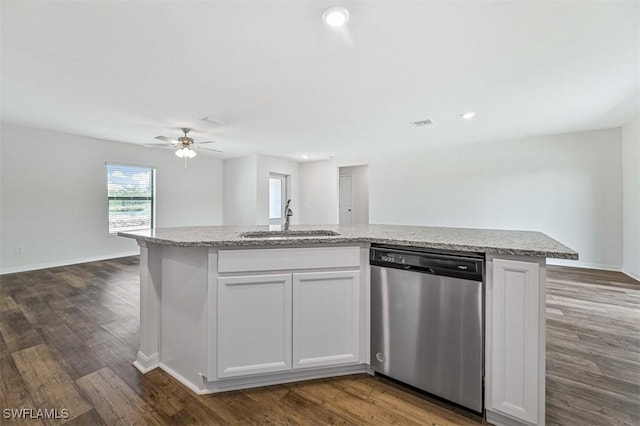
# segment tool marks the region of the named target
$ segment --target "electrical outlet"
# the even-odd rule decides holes
[[[22,247],[15,247],[15,255],[20,255],[24,254],[24,248]]]

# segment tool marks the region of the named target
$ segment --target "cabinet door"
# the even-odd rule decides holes
[[[292,278],[290,274],[276,274],[257,276],[227,277],[218,278],[218,351],[217,374],[221,378],[280,371],[291,369],[291,310]]]
[[[489,398],[486,408],[533,424],[544,422],[544,418],[539,418],[539,403],[544,404],[544,400],[540,401],[540,386],[544,386],[544,377],[540,370],[544,370],[544,353],[539,350],[544,351],[544,314],[540,315],[540,304],[544,302],[544,283],[540,282],[540,269],[538,263],[509,260],[493,259],[492,282],[488,283],[490,306],[488,314],[490,319],[490,339],[489,344],[490,358]]]
[[[359,362],[360,322],[360,279],[358,271],[339,271],[337,272],[318,272],[293,274],[293,369]]]

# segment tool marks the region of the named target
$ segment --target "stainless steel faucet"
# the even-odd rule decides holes
[[[290,226],[290,218],[293,214],[292,210],[289,206],[291,202],[291,199],[288,199],[284,210],[284,214],[285,218],[284,220],[283,229],[284,231],[288,231]]]

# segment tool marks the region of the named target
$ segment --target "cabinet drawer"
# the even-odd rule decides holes
[[[285,270],[313,269],[318,268],[347,268],[360,266],[360,248],[356,246],[339,247],[284,248],[229,250],[221,250],[218,254],[218,271],[222,273]]]

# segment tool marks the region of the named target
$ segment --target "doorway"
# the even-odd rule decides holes
[[[368,165],[341,167],[339,169],[339,225],[361,225],[369,223],[369,182]]]

